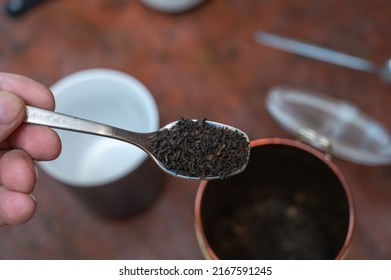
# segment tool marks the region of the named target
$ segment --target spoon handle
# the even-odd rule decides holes
[[[316,59],[325,62],[345,67],[352,69],[370,73],[376,72],[377,66],[373,62],[357,57],[333,50],[321,47],[300,41],[287,38],[265,32],[255,32],[255,38],[256,42],[265,45],[306,57]]]
[[[104,124],[88,120],[43,109],[30,106],[26,106],[26,117],[24,121],[26,123],[47,126],[54,128],[89,134],[107,137],[127,142],[135,145],[145,150],[145,143],[147,139],[148,133],[138,133],[130,131]]]
[[[106,125],[83,119],[76,117],[54,112],[47,110],[34,107],[30,106],[26,106],[26,117],[25,122],[27,123],[40,125],[47,126],[54,128],[79,132],[97,135],[109,136],[113,134],[112,127]]]

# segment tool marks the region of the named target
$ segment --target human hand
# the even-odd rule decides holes
[[[60,154],[61,148],[60,140],[55,131],[47,127],[23,124],[26,112],[25,104],[52,110],[54,110],[54,99],[52,94],[49,89],[37,82],[28,78],[19,75],[0,72],[0,225],[24,223],[31,219],[35,212],[36,206],[35,198],[31,194],[37,180],[37,173],[34,160],[53,160]]]

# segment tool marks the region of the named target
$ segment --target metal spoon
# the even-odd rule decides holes
[[[260,31],[255,33],[255,39],[258,43],[300,55],[306,57],[316,59],[325,62],[369,73],[375,73],[386,85],[391,85],[391,59],[386,61],[381,67],[372,62],[358,57],[353,56],[337,51],[317,46],[297,40],[287,38],[266,32]]]
[[[89,134],[107,137],[123,141],[134,145],[145,151],[156,163],[163,171],[173,176],[186,179],[200,179],[205,180],[218,179],[222,179],[222,176],[217,175],[201,177],[203,176],[188,176],[185,174],[179,174],[174,170],[167,168],[163,162],[158,159],[148,147],[149,137],[156,136],[156,132],[140,133],[130,131],[100,123],[46,110],[30,106],[26,106],[26,114],[25,123],[47,126],[54,128]],[[250,149],[248,136],[243,132],[233,127],[226,125],[210,121],[206,121],[208,125],[212,125],[214,128],[221,129],[227,129],[232,132],[237,133],[246,143],[247,153],[242,165],[235,166],[235,170],[230,170],[229,175],[225,174],[224,178],[238,174],[244,170],[249,160],[249,151]],[[171,130],[177,123],[177,121],[171,123],[160,129],[160,131],[165,130]]]

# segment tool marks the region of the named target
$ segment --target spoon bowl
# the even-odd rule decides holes
[[[384,83],[389,86],[391,86],[391,58],[381,65],[377,65],[373,62],[362,58],[353,56],[342,52],[330,49],[324,47],[294,39],[288,38],[267,32],[260,31],[255,33],[255,41],[260,44],[296,54],[301,56],[310,58],[336,65],[368,73],[375,74]]]
[[[205,120],[181,120],[173,122],[154,132],[139,133],[100,123],[31,106],[26,106],[26,114],[25,123],[47,126],[53,128],[101,136],[119,140],[135,145],[147,153],[161,169],[170,175],[185,179],[206,180],[223,179],[237,174],[243,171],[246,167],[249,159],[250,143],[248,136],[238,129],[224,124]]]
[[[378,70],[377,74],[381,80],[385,83],[389,85],[391,85],[391,59],[390,59],[386,61],[382,66],[378,68]]]

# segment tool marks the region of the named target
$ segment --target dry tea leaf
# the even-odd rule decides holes
[[[166,166],[169,170],[178,175],[203,178],[210,177],[217,177],[224,178],[246,165],[248,160],[249,147],[249,143],[246,137],[240,132],[214,126],[203,120],[193,120],[181,118],[174,127],[170,129],[159,131],[152,135],[149,140],[149,148],[153,155]]]

